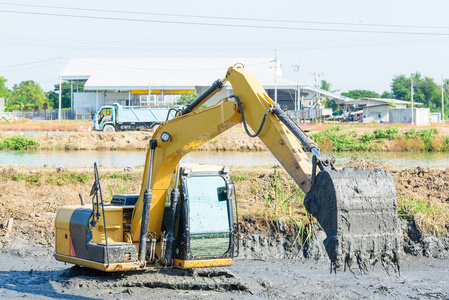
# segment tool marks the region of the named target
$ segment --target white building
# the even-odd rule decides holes
[[[62,72],[62,79],[72,83],[72,110],[77,111],[91,112],[97,110],[102,106],[106,104],[118,103],[124,106],[163,106],[175,104],[183,92],[194,92],[201,95],[215,80],[224,78],[229,67],[238,64],[243,64],[245,68],[254,73],[272,98],[274,99],[275,84],[278,90],[278,103],[284,107],[295,101],[297,86],[296,82],[283,78],[279,60],[276,69],[272,58],[124,58],[116,59],[71,59]],[[212,104],[220,99],[232,94],[232,87],[229,85],[210,100]],[[77,84],[80,80],[84,82],[84,91],[77,91]]]
[[[414,113],[412,119],[412,108],[406,108],[411,105],[411,102],[402,100],[379,98],[362,98],[353,100],[339,102],[338,105],[353,106],[353,110],[359,110],[363,111],[362,118],[359,120],[364,123],[380,122],[381,123],[413,123],[417,125],[428,125],[430,122],[430,109],[426,108],[413,108]],[[423,103],[414,102],[414,106],[419,106]]]

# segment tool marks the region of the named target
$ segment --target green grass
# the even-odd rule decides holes
[[[26,181],[30,183],[40,184],[41,182],[42,176],[43,176],[42,172],[38,172],[40,173],[34,174],[25,178]]]
[[[108,183],[106,183],[107,188],[109,196],[109,201],[111,201],[114,195],[119,194],[126,194],[127,180],[122,179],[121,182],[118,180],[115,181],[115,186]]]
[[[427,203],[421,200],[411,199],[413,200],[406,199],[401,195],[401,199],[398,204],[398,216],[403,219],[413,219],[416,215],[421,214],[427,215],[428,214],[432,214],[440,211],[440,209],[436,207],[431,203]]]
[[[25,179],[26,176],[24,174],[20,174],[20,173],[18,174],[13,174],[11,178],[13,179],[11,180],[18,181]]]
[[[47,179],[48,183],[53,185],[57,185],[59,186],[70,183],[74,183],[78,182],[81,183],[85,183],[89,182],[92,178],[92,176],[87,174],[83,174],[68,172],[69,173],[64,173],[56,175],[49,176]]]
[[[102,177],[106,178],[117,179],[121,179],[127,181],[127,180],[131,180],[133,179],[130,174],[124,173],[118,173],[114,172],[114,173],[107,174]]]
[[[231,173],[230,178],[231,176],[231,180],[238,182],[249,179],[249,173],[247,172],[234,172],[236,173]]]
[[[410,148],[415,148],[411,142],[416,141],[424,145],[416,150],[431,151],[449,151],[449,136],[438,136],[438,130],[433,128],[418,130],[413,128],[403,134],[400,134],[398,128],[394,127],[380,128],[375,129],[374,132],[367,132],[361,135],[354,131],[341,131],[341,127],[335,127],[326,129],[311,135],[312,140],[316,142],[321,149],[332,151],[370,151],[381,150],[386,140],[391,140],[390,144],[397,148],[396,151],[406,151]],[[409,141],[404,143],[404,139]]]
[[[420,230],[426,232],[431,233],[436,236],[446,236],[449,228],[449,215],[447,207],[442,204],[429,203],[418,199],[407,199],[402,196],[398,203],[398,217],[402,219],[413,220]]]

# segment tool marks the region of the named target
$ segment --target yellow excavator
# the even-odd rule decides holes
[[[397,215],[395,183],[388,171],[380,169],[365,171],[350,169],[336,170],[333,165],[335,161],[334,157],[320,154],[317,146],[304,132],[268,95],[256,77],[242,66],[229,67],[224,79],[218,80],[192,103],[178,112],[174,118],[161,124],[154,133],[149,143],[140,194],[132,195],[115,195],[109,204],[103,202],[98,171],[95,164],[95,181],[91,191],[92,203],[62,207],[58,210],[55,222],[56,232],[55,256],[57,260],[108,272],[137,270],[160,267],[191,268],[225,266],[233,264],[235,252],[237,232],[234,225],[233,186],[227,167],[195,165],[178,166],[182,157],[238,123],[242,123],[248,135],[252,137],[258,136],[298,185],[306,194],[304,202],[307,210],[317,219],[327,236],[324,243],[334,269],[350,266],[354,262],[364,269],[377,262],[399,268],[400,232]],[[216,105],[199,109],[210,98],[224,87],[228,81],[232,86],[233,94],[219,101]],[[314,152],[312,162],[307,158],[305,151]]]

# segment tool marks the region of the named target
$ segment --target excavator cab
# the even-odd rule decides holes
[[[194,166],[184,166],[180,168],[179,188],[181,192],[176,208],[172,210],[166,208],[164,215],[166,223],[161,226],[166,229],[169,237],[172,229],[175,240],[173,247],[173,262],[175,267],[184,268],[190,268],[210,265],[220,262],[220,265],[233,263],[234,252],[234,220],[232,198],[232,184],[229,174],[230,168],[219,166],[196,165]],[[174,226],[169,225],[171,218],[175,218]]]

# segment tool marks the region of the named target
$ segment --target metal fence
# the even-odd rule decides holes
[[[26,118],[24,119],[43,120],[54,120],[58,119],[58,110],[42,110],[38,111],[19,111],[7,112],[1,113],[2,117],[10,119],[10,118],[21,119]],[[76,111],[68,110],[61,110],[61,119],[66,120],[85,120],[89,121],[93,120],[93,113],[89,111],[81,110],[74,110]]]

